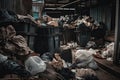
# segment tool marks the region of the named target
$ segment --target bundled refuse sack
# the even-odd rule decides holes
[[[56,72],[63,76],[65,79],[66,80],[74,79],[75,78],[75,74],[68,68],[68,66],[64,60],[64,59],[61,58],[61,53],[60,49],[56,49],[54,54],[53,55],[53,59],[50,64],[52,65]]]
[[[8,58],[8,57],[1,54],[0,55],[0,63],[1,63],[7,60]]]
[[[56,21],[50,21],[46,24],[53,26],[54,27],[58,27],[58,22]]]
[[[25,39],[25,38],[19,35],[16,35],[16,32],[13,26],[11,25],[7,25],[9,26],[4,26],[0,27],[0,50],[1,54],[8,55],[6,56],[13,55],[28,55],[29,53],[33,53],[33,51],[29,48]]]
[[[103,50],[97,51],[97,52],[94,56],[94,57],[102,59],[106,59],[108,61],[113,61],[114,49],[114,42],[112,42],[110,43],[105,45],[105,48],[101,49]]]
[[[48,62],[52,61],[53,57],[52,53],[48,52],[45,53],[44,52],[42,56],[41,54],[41,59],[44,61]]]
[[[36,75],[40,73],[40,72],[44,72],[46,69],[46,65],[44,61],[38,56],[32,56],[28,58],[25,62],[25,64],[26,70],[30,72],[32,76],[33,75]]]
[[[31,15],[27,14],[26,16],[17,14],[18,20],[21,22],[32,22],[36,24],[38,23],[35,21],[35,20]]]
[[[98,69],[98,65],[97,64],[94,60],[92,55],[96,53],[94,50],[89,50],[91,49],[87,50],[82,49],[78,50],[77,50],[75,54],[75,61],[72,65],[71,68],[75,68],[76,67],[81,68],[85,68]]]
[[[0,25],[8,24],[13,22],[17,22],[18,18],[16,14],[12,11],[11,11],[4,9],[0,9]]]
[[[67,68],[67,63],[66,65],[65,59],[64,61],[61,57],[61,53],[58,51],[54,53],[53,58],[53,59],[50,64],[57,70],[61,70],[63,68]]]
[[[8,58],[8,57],[1,54],[0,55],[0,78],[3,78],[6,74],[4,70],[2,69],[4,69],[3,62],[7,60]]]
[[[57,72],[63,76],[66,80],[74,79],[75,77],[75,73],[73,72],[68,68],[62,68],[61,70],[57,70]]]
[[[26,70],[25,71],[25,67],[22,65],[21,65],[14,61],[10,60],[7,59],[7,56],[5,56],[1,54],[0,55],[0,78],[2,78],[6,75],[11,74],[15,74],[21,77],[30,77],[30,73]]]
[[[87,68],[89,69],[85,69],[84,68],[80,69],[77,69],[76,72],[76,79],[79,80],[99,80],[94,70]]]
[[[108,44],[104,50],[103,50],[101,55],[103,59],[104,58],[105,58],[109,61],[113,61],[114,49],[114,42],[113,42],[109,44]]]

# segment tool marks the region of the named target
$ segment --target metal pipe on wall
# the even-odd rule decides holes
[[[114,47],[115,50],[114,51],[113,62],[115,65],[119,65],[120,63],[120,43],[119,45],[120,39],[120,35],[119,37],[120,31],[120,22],[119,24],[120,20],[120,1],[118,0],[116,0],[116,15],[115,28],[115,49]]]

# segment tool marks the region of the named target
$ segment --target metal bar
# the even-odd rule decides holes
[[[73,4],[80,1],[81,0],[77,0],[66,4],[59,7],[57,8],[60,8]]]
[[[113,63],[117,65],[119,64],[120,51],[119,50],[120,46],[119,48],[120,35],[119,37],[120,31],[120,22],[119,24],[120,20],[120,7],[119,9],[120,5],[118,4],[120,4],[119,0],[116,0],[116,15],[115,28],[116,28],[115,31],[115,47],[113,59]]]
[[[68,0],[57,0],[59,4],[60,3],[68,3],[70,1]]]
[[[45,6],[60,6],[65,4],[52,4],[48,3],[50,4],[46,3]]]
[[[45,8],[45,10],[73,10],[74,12],[75,8]]]

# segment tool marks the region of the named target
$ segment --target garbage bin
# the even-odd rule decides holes
[[[78,28],[80,27],[77,27],[75,31],[76,32],[77,42],[81,47],[85,47],[90,39],[91,35],[91,31],[89,30],[84,31],[83,29],[83,31]]]
[[[14,27],[16,31],[17,35],[23,35],[21,36],[25,37],[26,40],[29,47],[33,50],[34,50],[34,43],[35,37],[37,34],[36,35],[36,30],[37,26],[34,24],[30,22],[17,22],[12,24]]]
[[[63,44],[67,44],[69,42],[74,41],[75,43],[76,39],[76,35],[75,37],[76,33],[74,31],[76,30],[74,28],[70,29],[71,28],[66,28],[64,29],[63,30]]]
[[[85,47],[90,39],[90,32],[79,32],[77,37],[78,39],[79,44],[81,47]]]
[[[55,49],[59,48],[60,46],[60,37],[59,39],[60,33],[59,35],[60,31],[59,33],[59,27],[55,27],[51,26],[44,27],[40,26],[42,27],[38,27],[37,32],[37,36],[35,38],[35,45],[34,43],[35,52],[42,54],[46,52],[50,52],[53,53]]]

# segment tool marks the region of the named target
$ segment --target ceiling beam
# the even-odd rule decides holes
[[[60,11],[55,11],[57,12],[53,11],[48,11],[45,13],[63,13]]]
[[[63,5],[57,8],[67,7],[66,6],[79,2],[81,0],[77,0],[72,2],[71,2]]]
[[[69,10],[74,11],[76,9],[74,8],[45,8],[45,10]]]
[[[45,6],[60,6],[65,4],[50,4],[46,3]]]
[[[57,0],[59,4],[60,3],[67,3],[71,0]]]

